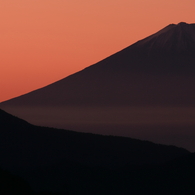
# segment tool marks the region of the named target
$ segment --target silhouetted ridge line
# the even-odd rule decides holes
[[[160,173],[160,177],[165,173],[160,170],[170,161],[174,163],[173,159],[180,158],[184,159],[189,153],[187,150],[173,146],[168,146],[157,144],[151,142],[128,138],[111,136],[94,135],[87,133],[81,133],[70,131],[51,128],[41,127],[30,125],[24,121],[17,118],[1,110],[0,111],[0,154],[1,158],[0,163],[0,167],[18,175],[23,178],[29,183],[33,190],[40,191],[46,191],[57,192],[62,191],[64,195],[66,191],[74,192],[73,194],[85,195],[87,191],[91,194],[101,194],[106,191],[110,193],[115,191],[115,189],[119,189],[123,192],[131,192],[140,191],[138,185],[148,186],[148,178],[152,181],[162,181],[156,173]],[[21,180],[21,184],[16,182],[19,188],[22,184],[25,190],[31,192],[29,186]],[[167,181],[162,180],[167,184]]]
[[[0,110],[1,115],[0,120],[0,145],[5,149],[1,152],[2,159],[5,158],[5,162],[4,167],[14,163],[18,168],[33,167],[39,166],[39,164],[48,165],[51,163],[66,159],[71,161],[75,161],[92,166],[100,166],[113,168],[123,166],[121,165],[126,165],[150,163],[160,163],[184,154],[189,153],[187,150],[173,146],[168,146],[157,144],[147,141],[143,141],[135,139],[122,137],[108,136],[97,135],[86,133],[81,133],[70,131],[36,126],[30,125],[24,121],[14,117]],[[140,161],[140,157],[144,156],[148,156]],[[27,159],[24,162],[23,158]],[[6,122],[4,121],[10,121],[10,123]]]
[[[26,121],[19,118],[10,114],[9,114],[3,110],[1,108],[0,110],[0,124],[1,122],[0,127],[3,128],[13,127],[17,128],[17,126],[22,127],[20,126],[25,127],[30,126],[31,124],[27,122]]]

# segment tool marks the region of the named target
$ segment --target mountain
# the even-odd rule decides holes
[[[169,80],[163,84],[170,90],[168,83],[172,77],[172,81],[175,82],[174,77],[184,76],[192,76],[191,81],[193,81],[193,74],[195,70],[195,59],[194,55],[195,51],[195,24],[180,23],[177,25],[173,24],[169,25],[156,33],[144,39],[101,61],[85,69],[48,86],[8,101],[10,105],[47,105],[51,106],[64,105],[84,105],[119,104],[131,105],[140,104],[177,104],[175,105],[187,104],[187,98],[194,106],[194,102],[191,96],[187,97],[180,97],[183,99],[176,101],[170,97],[165,99],[159,99],[158,94],[153,93],[151,94],[157,96],[159,101],[155,100],[148,95],[157,90],[157,87],[161,87],[158,91],[163,91],[167,94],[168,89],[163,89],[162,86],[157,86],[149,87],[155,77],[157,84],[164,85],[159,81],[163,75]],[[154,77],[144,85],[145,77],[147,77],[146,73]],[[131,96],[135,97],[135,89],[142,92],[142,97],[138,98],[140,95],[136,94],[136,99],[132,99]],[[147,100],[142,98],[145,94],[144,88],[148,90]],[[136,75],[140,73],[143,78],[139,83]],[[186,92],[190,93],[191,91],[187,87]],[[171,73],[171,78],[168,77]]]
[[[118,52],[99,62],[61,80],[42,88],[4,102],[0,104],[1,108],[34,124],[38,125],[69,129],[77,131],[111,135],[118,135],[143,139],[165,144],[173,144],[194,151],[195,147],[194,141],[195,137],[194,129],[195,127],[195,94],[194,89],[195,79],[194,75],[195,71],[195,24],[189,24],[182,22],[178,24],[171,24],[154,34],[141,40]]]
[[[9,171],[13,174],[17,174],[28,182],[34,191],[47,190],[56,192],[59,191],[66,191],[66,188],[72,191],[78,191],[76,194],[87,194],[85,193],[79,193],[79,190],[84,191],[88,189],[93,191],[100,185],[98,190],[111,190],[113,187],[113,181],[120,188],[131,174],[135,177],[134,171],[144,169],[148,166],[151,167],[160,166],[173,161],[179,158],[184,158],[190,154],[187,150],[173,146],[169,146],[157,144],[151,142],[138,140],[129,138],[97,135],[85,133],[81,133],[65,130],[34,126],[1,110],[0,111],[0,154],[1,158],[0,163],[0,167]],[[130,185],[127,183],[124,185]]]
[[[97,135],[93,134],[70,131],[66,130],[35,126],[30,124],[23,120],[9,114],[2,110],[0,110],[0,145],[3,150],[0,151],[1,160],[0,165],[4,168],[21,169],[30,169],[44,165],[47,166],[65,159],[85,164],[84,165],[106,167],[112,169],[119,167],[131,165],[161,163],[185,154],[189,153],[187,150],[173,146],[168,146],[157,144],[147,141],[143,141],[135,139],[122,137]]]

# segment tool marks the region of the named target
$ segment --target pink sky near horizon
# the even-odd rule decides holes
[[[23,94],[52,83],[78,71],[97,62],[130,45],[139,40],[156,32],[171,23],[176,24],[180,22],[195,23],[195,14],[194,10],[195,4],[195,0],[171,0],[167,1],[163,0],[146,0],[148,1],[140,0],[103,0],[30,0],[2,0],[0,3],[0,23],[1,27],[0,34],[0,54],[1,58],[0,81],[0,102]]]

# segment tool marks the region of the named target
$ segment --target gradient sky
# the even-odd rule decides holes
[[[108,56],[157,31],[171,23],[177,24],[182,21],[189,23],[195,23],[195,0],[171,0],[167,1],[163,0],[68,0],[1,0],[0,3],[0,65],[0,102],[20,95],[44,86],[67,76],[99,61]]]

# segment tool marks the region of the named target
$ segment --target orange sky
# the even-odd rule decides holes
[[[195,23],[195,1],[193,0],[131,0],[32,0],[1,0],[0,3],[0,96],[0,102],[28,92],[46,85],[63,78],[110,55],[157,31],[171,23],[178,23],[182,21],[189,23]]]

